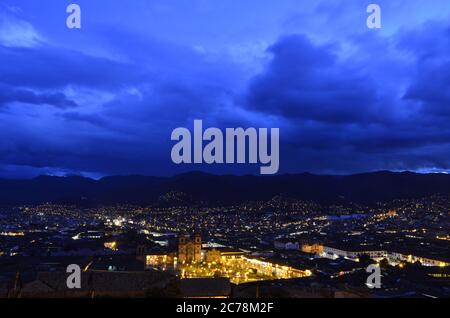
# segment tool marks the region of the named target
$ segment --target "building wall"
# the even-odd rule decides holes
[[[391,263],[398,263],[404,261],[404,262],[413,263],[419,262],[425,266],[442,266],[440,267],[450,266],[450,264],[448,263],[437,260],[411,255],[406,255],[399,253],[395,252],[381,251],[358,251],[360,252],[347,251],[325,246],[323,248],[323,253],[319,253],[322,257],[335,258],[339,257],[346,258],[353,260],[357,260],[360,254],[365,254],[369,255],[372,259],[379,260],[385,258]]]
[[[322,254],[324,251],[324,246],[320,244],[302,244],[301,250],[305,253],[318,254]]]
[[[202,241],[200,235],[195,235],[193,239],[186,235],[179,236],[178,251],[178,261],[181,263],[199,262],[202,261]]]

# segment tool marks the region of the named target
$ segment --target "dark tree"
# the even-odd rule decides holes
[[[359,257],[359,261],[361,264],[361,265],[365,266],[369,266],[369,265],[374,263],[374,262],[370,257],[369,255],[364,253],[365,254],[360,254]]]

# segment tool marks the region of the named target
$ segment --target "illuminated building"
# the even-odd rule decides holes
[[[323,245],[319,244],[302,244],[301,248],[302,252],[306,253],[317,254],[321,254],[324,252],[324,248]]]
[[[277,250],[299,250],[299,243],[286,240],[275,240],[274,243],[274,248]]]
[[[18,236],[23,236],[25,235],[24,232],[2,232],[1,231],[0,236],[9,236],[13,237]]]
[[[104,245],[105,248],[110,249],[114,251],[117,251],[118,250],[117,245],[117,243],[115,242],[105,242]]]
[[[439,240],[450,241],[450,235],[444,235],[446,236],[442,235],[442,236],[437,235],[436,238],[437,239]]]
[[[323,253],[317,253],[307,246],[304,249],[302,245],[302,250],[305,251],[311,250],[307,253],[315,253],[321,257],[333,259],[342,258],[355,261],[359,261],[359,257],[364,254],[369,256],[372,259],[379,261],[383,259],[387,259],[391,265],[396,265],[402,262],[413,263],[419,262],[422,266],[439,267],[445,267],[450,266],[450,264],[446,262],[439,260],[409,254],[409,255],[401,253],[395,252],[391,252],[383,250],[372,250],[350,251],[345,250],[333,247],[323,246]]]
[[[181,263],[202,262],[202,241],[200,235],[196,234],[193,240],[187,235],[180,235],[178,243],[178,261]]]
[[[348,260],[358,261],[360,256],[364,254],[369,256],[371,259],[380,260],[387,257],[387,252],[383,251],[374,251],[370,250],[364,251],[348,251],[332,247],[324,246],[323,249],[323,253],[319,255],[323,256],[322,257],[334,259],[340,258],[350,259]]]
[[[149,267],[155,267],[159,268],[166,269],[166,267],[171,265],[175,263],[176,259],[173,255],[167,254],[153,254],[151,255],[146,255],[146,266]]]
[[[212,263],[214,262],[219,263],[221,259],[221,253],[220,251],[216,249],[212,249],[212,250],[207,251],[206,256],[206,260],[208,263]]]

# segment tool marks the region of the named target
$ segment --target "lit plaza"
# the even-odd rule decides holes
[[[311,271],[307,269],[297,269],[287,265],[270,262],[259,257],[253,257],[243,251],[224,248],[211,248],[203,249],[200,235],[195,235],[193,239],[188,236],[180,236],[178,242],[178,249],[176,253],[166,253],[145,255],[146,264],[147,268],[156,268],[162,270],[175,272],[181,278],[195,278],[222,277],[229,278],[232,283],[238,284],[257,281],[301,278],[311,276]]]

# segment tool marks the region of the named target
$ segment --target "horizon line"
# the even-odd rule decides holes
[[[79,174],[56,175],[48,174],[43,174],[32,177],[18,178],[0,177],[0,180],[7,181],[7,180],[16,181],[20,181],[33,180],[44,177],[53,178],[80,178],[98,181],[108,178],[122,178],[133,177],[156,178],[166,178],[168,179],[191,174],[204,175],[220,177],[252,177],[273,178],[285,176],[309,175],[316,176],[341,177],[386,173],[395,174],[436,175],[448,175],[449,173],[444,171],[434,172],[425,172],[406,170],[399,171],[391,170],[381,170],[361,172],[336,174],[319,173],[307,172],[307,171],[295,173],[280,173],[273,175],[245,174],[221,174],[206,172],[198,170],[191,170],[193,171],[183,172],[177,174],[161,176],[153,175],[139,174],[107,175],[97,178],[92,177]]]

